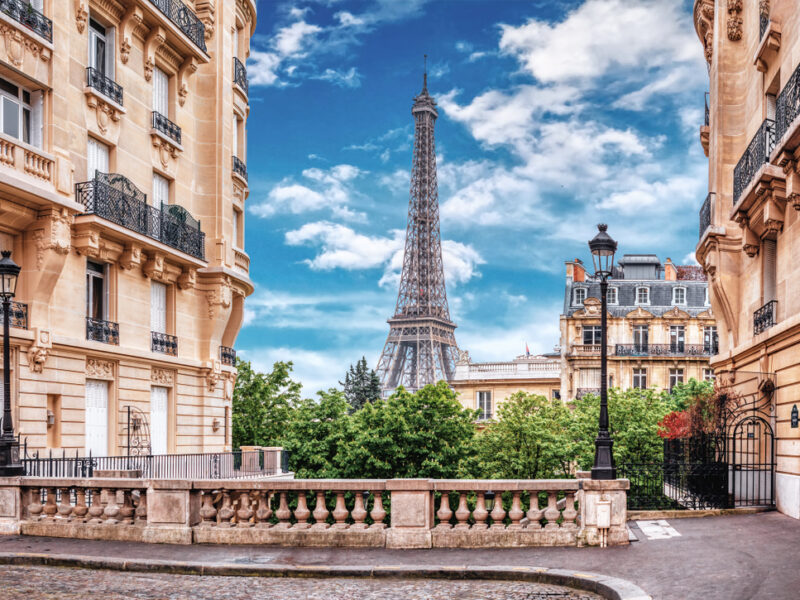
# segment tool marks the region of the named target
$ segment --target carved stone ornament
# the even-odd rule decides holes
[[[177,77],[178,97],[180,106],[184,106],[189,91],[188,84],[188,78],[196,72],[198,68],[198,63],[194,57],[189,57],[184,60],[179,70]]]
[[[132,39],[134,30],[143,23],[143,16],[142,9],[137,6],[130,6],[126,12],[120,24],[119,28],[121,32],[120,39],[120,59],[123,64],[127,64],[132,46]]]
[[[178,286],[181,290],[190,289],[194,288],[196,284],[196,269],[184,269],[181,274],[178,278]]]
[[[13,27],[0,23],[0,34],[4,40],[5,54],[7,61],[18,69],[22,67],[27,52],[35,57],[38,56],[41,60],[45,61],[49,60],[51,53],[49,49],[45,47],[24,35],[20,31]]]
[[[86,363],[86,378],[95,379],[114,380],[114,366],[112,362],[94,358],[87,358]]]
[[[144,74],[146,81],[151,81],[153,72],[155,67],[155,53],[166,41],[166,35],[162,27],[154,27],[150,32],[144,44]]]
[[[218,383],[222,378],[221,364],[219,360],[214,360],[210,363],[211,367],[206,367],[205,372],[206,382],[209,392],[213,392],[216,388]]]
[[[230,307],[232,302],[232,289],[229,276],[225,276],[223,280],[217,284],[214,288],[206,292],[206,296],[208,304],[208,316],[213,319],[216,314],[217,308],[226,309]]]
[[[636,309],[628,313],[626,316],[627,319],[650,319],[654,318],[654,315],[648,311],[644,310],[640,305]]]
[[[75,14],[76,26],[79,33],[83,33],[87,23],[88,17],[88,2],[84,0],[75,0]]]
[[[458,349],[458,356],[457,365],[467,365],[471,363],[470,355],[468,350],[462,350]]]
[[[169,370],[156,368],[151,368],[151,382],[155,383],[159,385],[168,387],[174,385],[174,376],[173,372]]]
[[[790,194],[788,199],[791,204],[795,210],[800,211],[800,193],[793,193],[791,194]]]
[[[151,135],[152,146],[156,149],[158,157],[163,169],[167,170],[171,160],[177,159],[181,151],[177,145],[167,140],[156,132],[154,130]]]
[[[704,47],[704,53],[707,64],[710,65],[712,61],[713,49],[714,0],[701,0],[695,6],[695,27],[698,35]]]
[[[48,218],[45,219],[45,228],[33,231],[33,238],[35,242],[36,250],[36,254],[37,270],[42,268],[47,252],[52,251],[59,255],[66,256],[69,252],[71,245],[71,226],[73,222],[73,215],[66,209],[56,210],[51,212]]]
[[[143,272],[146,277],[157,280],[162,279],[164,274],[164,266],[165,256],[161,253],[155,253],[149,257],[143,267]]]
[[[120,267],[124,270],[130,270],[141,265],[142,257],[142,251],[140,246],[133,244],[127,246],[120,257],[119,261]]]
[[[117,107],[99,97],[100,96],[89,89],[86,93],[87,103],[88,107],[95,111],[97,126],[100,132],[104,135],[107,133],[111,122],[119,122],[122,111]]]
[[[601,314],[601,301],[598,299],[593,297],[589,297],[584,300],[584,307],[582,316],[588,316],[595,317]]]
[[[236,371],[227,371],[222,374],[223,381],[224,400],[229,403],[232,399],[233,392],[235,385],[237,374],[236,376]]]
[[[742,6],[742,0],[728,0],[728,8],[727,31],[728,39],[732,41],[739,41],[742,37],[742,20],[741,16]]]
[[[196,0],[195,5],[195,12],[203,23],[205,28],[204,33],[204,37],[207,42],[212,39],[214,33],[215,13],[216,9],[214,0]]]
[[[50,332],[47,330],[34,329],[34,343],[28,349],[27,353],[29,368],[33,373],[42,373],[44,365],[48,356],[49,351],[52,347],[52,340]]]

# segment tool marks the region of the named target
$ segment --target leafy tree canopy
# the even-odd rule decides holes
[[[345,396],[351,408],[351,412],[358,411],[367,404],[373,402],[381,397],[381,385],[378,377],[374,370],[368,368],[365,357],[363,357],[355,364],[355,368],[352,364],[345,376],[345,381],[340,383],[343,387]]]

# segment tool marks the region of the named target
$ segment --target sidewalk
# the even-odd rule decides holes
[[[704,600],[797,599],[800,595],[800,571],[797,567],[797,557],[800,550],[800,522],[775,512],[758,514],[700,518],[675,519],[668,522],[681,536],[664,539],[649,539],[632,523],[632,529],[640,540],[627,547],[606,548],[547,548],[488,550],[412,550],[256,547],[242,546],[177,546],[10,536],[0,538],[0,562],[14,554],[71,555],[97,559],[147,560],[200,565],[315,567],[322,575],[327,567],[388,567],[400,569],[404,567],[541,567],[593,572],[628,580],[642,588],[655,599]]]

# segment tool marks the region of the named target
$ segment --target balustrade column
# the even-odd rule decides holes
[[[92,488],[90,498],[91,505],[88,511],[90,517],[89,523],[95,524],[99,524],[103,522],[102,517],[104,513],[104,509],[103,507],[100,488]]]
[[[495,497],[494,504],[491,514],[492,524],[490,529],[495,530],[504,530],[505,528],[504,520],[506,513],[503,507],[503,503],[502,492],[497,492]]]
[[[79,487],[76,490],[76,505],[73,510],[71,519],[76,521],[85,522],[85,518],[88,511],[88,507],[86,504],[86,489]]]
[[[43,507],[41,499],[41,488],[30,488],[29,493],[28,516],[34,521],[40,520],[43,511]]]
[[[375,491],[374,496],[373,507],[370,516],[374,523],[369,527],[372,529],[383,529],[387,525],[383,522],[387,513],[383,507],[382,496],[382,491]]]
[[[307,505],[307,501],[306,492],[301,489],[298,493],[298,497],[297,506],[294,512],[294,514],[296,521],[292,528],[295,529],[307,529],[311,527],[311,523],[307,521],[312,514]]]
[[[511,523],[508,528],[511,529],[521,529],[521,521],[524,516],[524,512],[522,511],[520,498],[521,492],[515,490],[512,494],[512,505],[508,515],[511,521]]]
[[[143,489],[139,491],[138,501],[137,499],[134,515],[135,513],[135,523],[138,525],[147,525],[147,495],[146,490]]]
[[[73,508],[70,503],[70,488],[60,488],[61,496],[61,501],[58,506],[58,514],[61,519],[68,520],[72,512]]]
[[[440,499],[440,504],[439,509],[436,514],[439,519],[439,524],[435,527],[438,529],[450,529],[452,526],[450,522],[453,515],[453,511],[450,507],[449,494],[448,492],[442,492]]]
[[[132,525],[134,521],[133,517],[135,512],[132,501],[132,490],[128,489],[122,490],[123,498],[123,504],[119,511],[120,521],[124,524]]]
[[[46,488],[46,500],[45,504],[43,508],[44,518],[49,521],[55,520],[53,519],[57,511],[56,498],[56,488]]]
[[[199,514],[202,519],[200,526],[203,527],[210,527],[216,524],[217,511],[213,504],[213,492],[209,491],[204,491],[202,494],[202,505],[199,511]]]
[[[256,527],[261,528],[268,528],[272,526],[270,519],[272,515],[272,510],[270,506],[270,493],[265,490],[258,492],[258,507],[255,513],[257,522]]]
[[[116,498],[116,489],[109,488],[105,488],[104,493],[106,497],[106,504],[103,512],[105,519],[105,523],[110,524],[115,524],[118,522],[117,517],[120,511]]]
[[[250,491],[240,491],[238,494],[238,498],[239,508],[236,513],[237,519],[237,527],[250,527],[253,525],[250,521],[253,515],[253,511],[250,505]]]
[[[336,493],[336,503],[335,508],[332,514],[335,521],[333,528],[342,529],[349,527],[345,520],[349,514],[345,504],[344,492],[338,491]]]
[[[274,527],[278,529],[288,529],[291,525],[290,520],[291,516],[291,512],[288,506],[287,495],[287,491],[281,491],[279,494],[279,505],[275,514],[279,521]]]
[[[474,524],[472,529],[484,529],[488,528],[488,524],[486,522],[489,514],[485,505],[485,492],[481,491],[477,493],[476,507],[473,512]]]
[[[527,527],[531,529],[541,529],[541,524],[540,522],[545,512],[539,508],[539,495],[538,491],[534,490],[529,492],[530,496],[529,509],[526,515],[528,519],[528,523]]]
[[[354,522],[351,526],[351,529],[366,529],[368,525],[364,522],[368,513],[364,505],[364,497],[361,493],[355,492],[355,503],[351,515]]]
[[[455,515],[458,523],[455,525],[455,529],[468,529],[469,525],[468,520],[470,516],[470,512],[467,505],[466,494],[465,492],[460,492],[459,497],[459,503]]]
[[[218,513],[220,521],[219,524],[220,527],[231,527],[232,525],[231,521],[235,514],[232,505],[230,491],[226,490],[222,490],[222,504],[219,509]]]
[[[575,492],[566,492],[565,499],[565,507],[562,513],[563,519],[561,527],[564,529],[574,529],[577,527],[576,522],[575,523],[578,513],[575,507]]]
[[[549,530],[556,529],[558,528],[557,520],[560,515],[560,512],[557,506],[557,492],[553,491],[548,491],[548,505],[544,512],[544,516],[547,521],[547,523],[543,529]]]

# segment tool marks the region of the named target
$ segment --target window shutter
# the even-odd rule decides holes
[[[777,99],[775,95],[771,94],[766,94],[766,100],[767,118],[771,120],[776,120],[777,104]]]
[[[108,147],[101,143],[90,137],[87,144],[87,177],[90,179],[94,178],[96,170],[107,174],[109,171],[109,156]]]
[[[151,330],[160,333],[166,333],[166,285],[158,282],[151,282]]]
[[[169,193],[170,181],[164,177],[157,173],[153,173],[153,190],[152,194],[153,204],[156,208],[161,209],[161,204],[169,204]]]
[[[762,248],[763,258],[762,272],[763,282],[763,304],[776,299],[776,292],[777,264],[776,260],[777,248],[777,244],[775,240],[763,240]]]
[[[166,73],[157,67],[154,68],[152,80],[153,82],[153,110],[168,118],[168,112],[169,108],[168,101],[168,83],[169,79]]]
[[[151,454],[167,454],[167,444],[168,398],[168,388],[162,387],[151,387],[150,427]]]
[[[87,455],[91,452],[92,456],[106,456],[108,452],[108,385],[107,381],[87,380],[85,388],[85,451]]]

